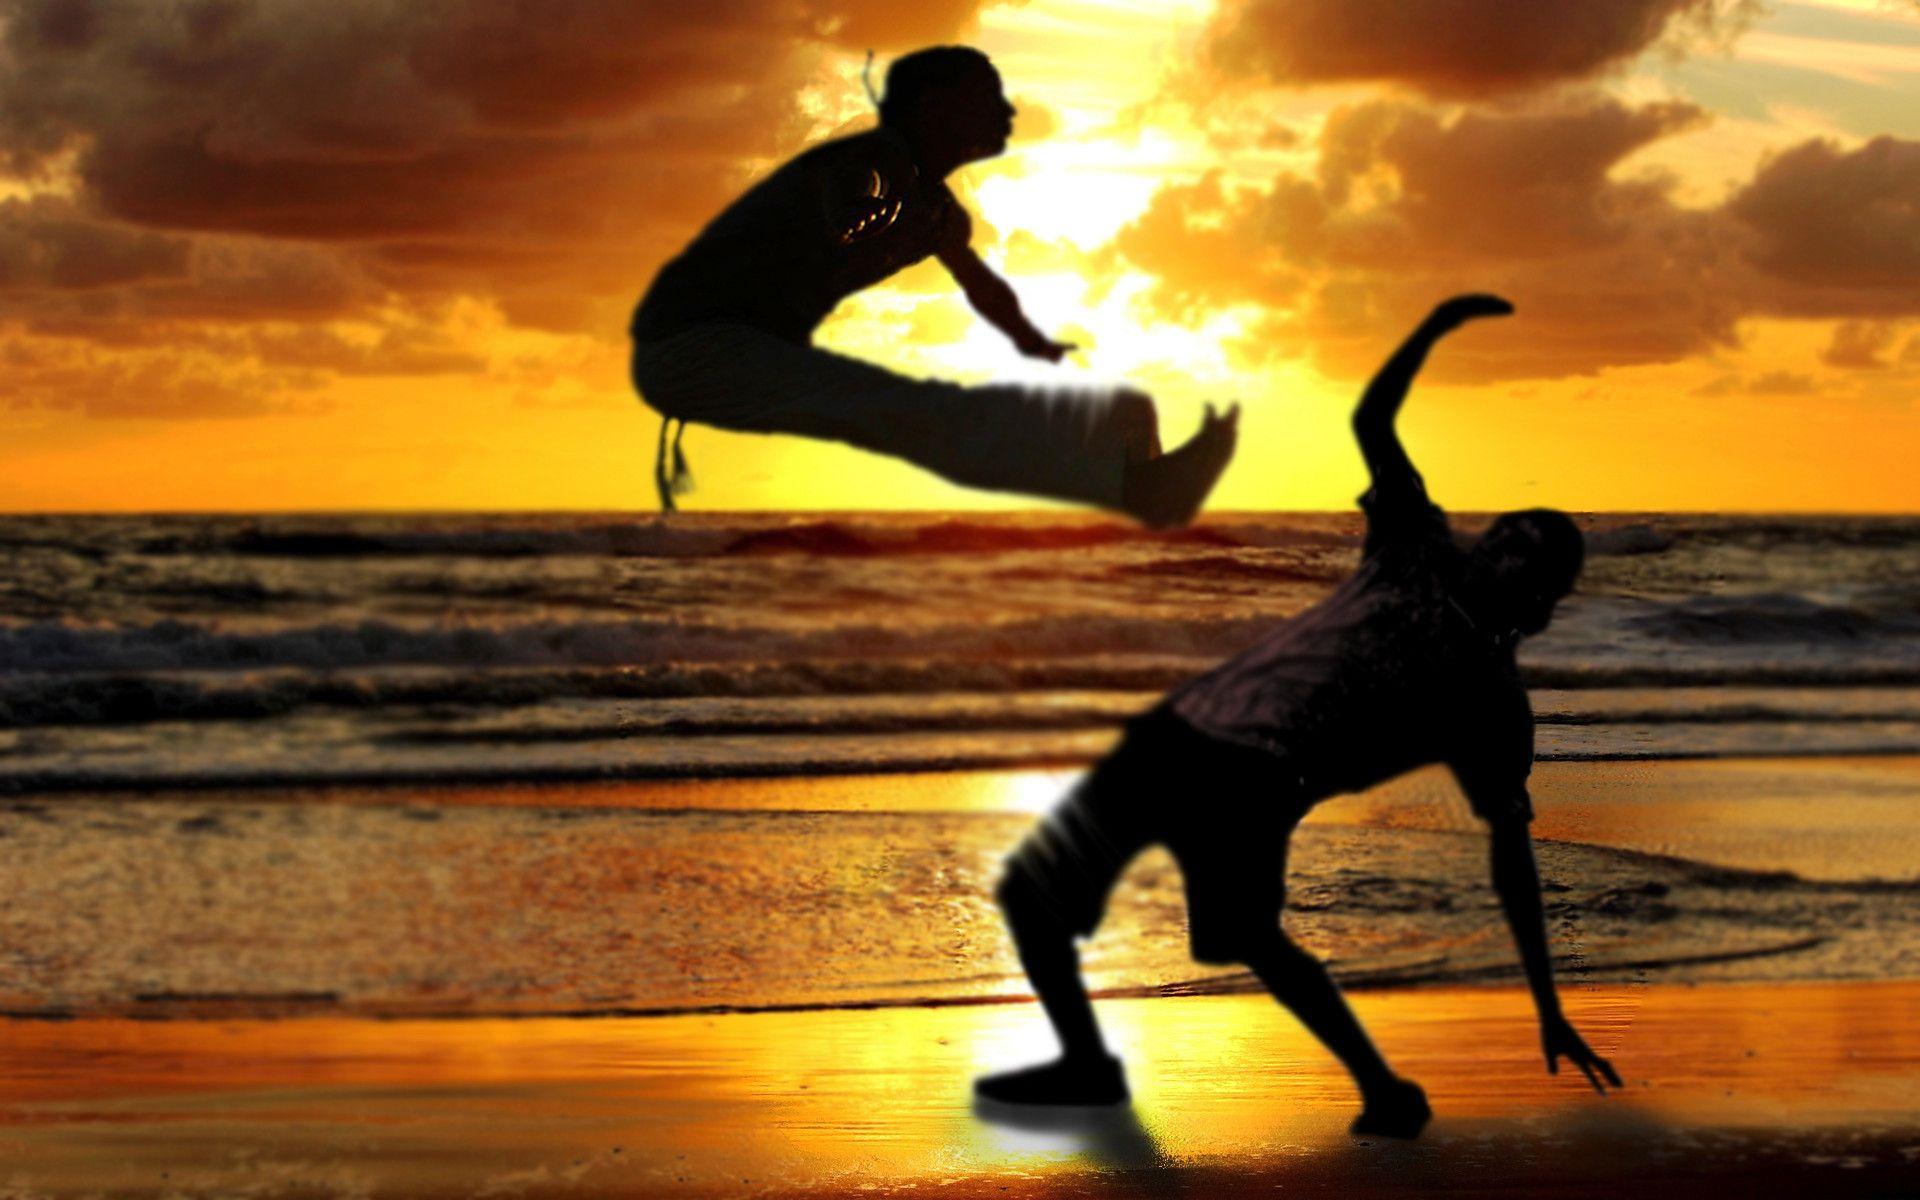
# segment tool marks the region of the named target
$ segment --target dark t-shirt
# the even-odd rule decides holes
[[[943,180],[920,173],[903,139],[884,126],[809,149],[758,183],[714,219],[681,254],[663,267],[636,308],[630,332],[638,341],[655,340],[706,323],[744,324],[801,344],[841,300],[951,245],[966,246],[971,223]]]
[[[1172,691],[1166,702],[1174,713],[1210,737],[1279,754],[1311,800],[1369,787],[1424,764],[1448,763],[1481,817],[1532,819],[1525,786],[1533,755],[1531,710],[1510,646],[1502,646],[1477,629],[1458,599],[1468,557],[1452,541],[1444,513],[1427,498],[1421,478],[1410,468],[1377,483],[1360,501],[1369,521],[1362,561],[1354,575],[1325,600],[1294,617],[1253,647]]]

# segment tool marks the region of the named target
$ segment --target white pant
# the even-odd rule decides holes
[[[1152,403],[1139,393],[1118,390],[1052,391],[1005,385],[967,387],[945,382],[916,380],[820,349],[792,343],[747,326],[713,324],[634,346],[633,379],[645,401],[667,418],[744,432],[785,433],[833,440],[904,459],[962,485],[1119,508],[1125,463],[1158,452],[1157,429]]]

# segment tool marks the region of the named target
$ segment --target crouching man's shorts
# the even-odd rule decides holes
[[[1286,842],[1309,804],[1302,794],[1299,779],[1279,756],[1213,739],[1162,708],[1130,721],[1122,741],[1050,812],[1010,855],[998,893],[1004,907],[1033,913],[1074,936],[1089,936],[1100,924],[1112,886],[1132,858],[1150,844],[1165,844],[1181,869],[1188,904],[1190,940],[1194,957],[1203,962],[1239,962],[1253,945],[1276,931],[1285,899]]]

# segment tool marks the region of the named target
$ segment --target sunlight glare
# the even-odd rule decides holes
[[[1084,774],[1083,770],[1076,768],[1011,772],[992,780],[1000,791],[989,806],[998,810],[1039,814],[1050,810]]]

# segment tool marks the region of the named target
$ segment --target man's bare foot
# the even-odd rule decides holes
[[[1417,1137],[1432,1117],[1431,1110],[1423,1090],[1410,1080],[1397,1079],[1364,1098],[1363,1113],[1352,1123],[1351,1130],[1355,1135],[1370,1135],[1409,1139]]]
[[[980,1078],[975,1083],[975,1094],[983,1099],[1009,1104],[1067,1106],[1103,1106],[1123,1103],[1130,1097],[1119,1060],[1103,1056],[1095,1059],[1073,1060],[1063,1058],[1054,1062]]]
[[[1151,528],[1162,529],[1185,525],[1193,519],[1231,458],[1236,444],[1239,409],[1237,404],[1218,416],[1209,404],[1201,429],[1188,443],[1171,452],[1149,460],[1128,462],[1123,479],[1122,508]]]

